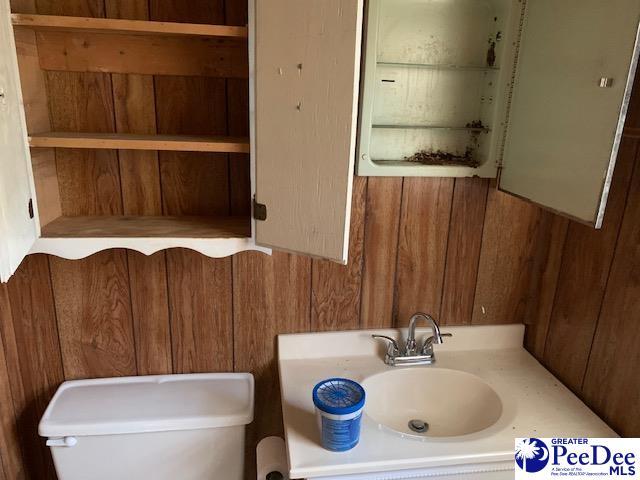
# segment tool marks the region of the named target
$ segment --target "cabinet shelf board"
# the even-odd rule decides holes
[[[14,26],[27,27],[36,30],[81,31],[86,32],[143,35],[167,35],[172,36],[179,35],[190,36],[247,38],[247,27],[235,26],[215,25],[184,23],[148,21],[137,20],[115,19],[46,15],[18,14],[12,14],[11,18]]]
[[[221,153],[250,153],[249,142],[248,138],[212,136],[151,135],[80,133],[69,133],[51,132],[49,133],[30,135],[29,140],[30,147],[57,148],[103,149],[142,150],[212,152]]]
[[[46,225],[42,230],[42,236],[46,238],[115,238],[122,237],[145,238],[245,238],[251,236],[250,217],[168,216],[88,216],[74,217],[62,216]]]
[[[414,68],[436,70],[448,70],[471,71],[498,71],[501,69],[497,66],[469,65],[434,64],[404,63],[406,62],[386,62],[378,61],[376,65],[381,66],[408,68]]]
[[[478,131],[489,132],[492,130],[487,127],[445,126],[441,126],[437,125],[433,126],[427,125],[417,125],[413,124],[409,125],[399,124],[400,125],[388,124],[375,124],[370,127],[376,129],[417,129],[440,130],[470,131]]]
[[[83,72],[181,76],[201,76],[221,78],[248,78],[249,63],[247,42],[236,38],[220,37],[150,35],[121,34],[117,36],[93,31],[81,31],[47,30],[35,32],[38,47],[37,51],[40,69],[47,71]]]

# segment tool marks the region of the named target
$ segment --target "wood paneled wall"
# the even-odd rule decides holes
[[[355,178],[349,264],[345,266],[283,253],[268,256],[253,252],[214,260],[186,250],[170,250],[150,256],[123,250],[106,251],[76,262],[41,255],[29,256],[9,283],[0,287],[0,479],[55,479],[51,458],[37,432],[37,423],[54,391],[63,380],[76,378],[236,370],[253,372],[257,382],[256,419],[249,429],[247,479],[254,479],[255,444],[264,436],[282,433],[276,358],[277,333],[403,326],[411,313],[420,310],[434,314],[445,324],[528,323],[527,347],[622,434],[639,436],[640,378],[632,372],[640,353],[640,175],[637,139],[625,139],[604,229],[597,233],[497,191],[489,181],[477,179]],[[78,203],[62,199],[66,211],[122,213],[248,212],[247,163],[225,156],[138,152],[69,152],[58,152],[58,167],[70,187],[86,181],[91,191]],[[70,118],[82,128],[102,129],[178,133],[245,133],[246,87],[242,80],[83,74],[48,74],[53,108],[65,109],[65,97],[77,100]],[[150,1],[83,0],[49,1],[13,0],[15,11],[102,16],[242,24],[247,13],[243,1]],[[629,124],[640,127],[640,109],[635,108]],[[191,185],[190,191],[170,190],[165,185]],[[132,180],[141,176],[149,180],[143,189]],[[82,105],[103,113],[102,117],[86,113]]]

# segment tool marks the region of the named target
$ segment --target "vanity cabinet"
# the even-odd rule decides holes
[[[367,176],[499,177],[498,188],[587,224],[600,228],[638,60],[638,27],[640,4],[635,0],[399,0],[369,0],[367,11],[357,174]]]
[[[212,257],[227,256],[246,249],[267,252],[274,248],[346,263],[355,149],[363,1],[359,0],[325,0],[311,3],[294,0],[249,1],[249,26],[210,25],[139,20],[40,15],[10,12],[9,0],[0,0],[0,281],[7,281],[27,253],[48,253],[75,260],[109,248],[129,248],[148,254],[171,247],[190,248]],[[124,80],[133,75],[151,80],[164,76],[217,78],[249,90],[244,107],[248,128],[228,126],[216,135],[184,135],[154,126],[142,132],[116,117],[112,131],[88,132],[86,124],[77,129],[56,130],[56,112],[65,109],[66,94],[72,111],[75,92],[59,87],[59,77],[89,73]],[[170,192],[198,191],[205,200],[216,187],[206,185],[210,178],[180,169],[201,168],[199,162],[227,161],[246,173],[246,182],[234,191],[244,194],[247,208],[209,209],[207,200],[192,208],[166,208],[165,204],[156,212],[126,207],[125,173],[130,189],[144,190],[160,176],[159,198]],[[72,196],[101,186],[99,177],[94,185],[79,185],[84,175],[77,174],[88,151],[113,159],[123,205],[105,214],[100,204],[82,213],[85,198]],[[181,152],[171,157],[175,175],[164,175],[163,167],[153,163],[164,152]],[[223,121],[229,107],[237,110],[240,103],[214,97],[209,110],[223,109]],[[179,92],[168,91],[164,99],[156,92],[155,102],[180,102]],[[222,182],[232,182],[233,166],[224,171]],[[151,161],[139,152],[152,152]]]

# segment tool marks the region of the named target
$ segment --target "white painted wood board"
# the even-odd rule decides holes
[[[261,245],[322,257],[345,263],[347,258],[354,160],[362,22],[362,0],[273,0],[269,2],[257,2],[255,16],[255,108],[256,199],[267,206],[267,220],[256,222],[256,240]]]
[[[6,282],[15,271],[39,235],[33,180],[31,169],[29,150],[26,139],[26,125],[18,69],[18,65],[14,38],[10,17],[9,0],[0,0],[0,186],[0,282]],[[34,218],[29,218],[29,199],[33,199]]]
[[[633,76],[637,59],[636,42],[640,12],[640,3],[636,0],[567,0],[559,2],[554,0],[528,1],[523,33],[500,184],[501,189],[590,224],[600,226],[623,127]],[[600,88],[599,83],[602,76],[614,79],[611,88]]]

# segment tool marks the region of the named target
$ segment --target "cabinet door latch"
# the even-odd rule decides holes
[[[266,221],[267,217],[267,207],[265,204],[259,203],[254,197],[253,204],[253,215],[254,219],[261,221]]]

